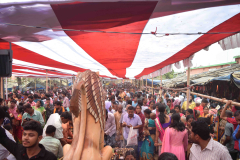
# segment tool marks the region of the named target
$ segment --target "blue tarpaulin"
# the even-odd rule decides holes
[[[211,81],[230,81],[231,77],[230,78],[231,74],[228,75],[219,77],[217,77],[210,80]]]

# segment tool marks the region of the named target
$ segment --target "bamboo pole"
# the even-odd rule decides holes
[[[47,74],[48,71],[46,69],[46,93],[48,93],[48,72]]]
[[[162,97],[162,78],[161,69],[160,72],[160,97]]]
[[[1,90],[1,98],[5,97],[2,95],[4,95],[3,86],[3,78],[1,76],[1,88],[0,86]]]
[[[51,79],[49,77],[50,85],[50,91],[51,89]]]
[[[142,86],[141,84],[142,88],[141,86],[142,90],[144,86],[143,78],[142,76]]]
[[[154,95],[153,84],[153,74],[152,77],[152,95]]]
[[[36,90],[36,82],[37,78],[35,78],[35,92]]]
[[[199,96],[200,97],[206,98],[209,99],[220,102],[225,103],[227,103],[228,100],[225,100],[218,98],[206,95],[201,94],[194,92],[190,92],[190,94]],[[230,103],[235,106],[239,106],[240,108],[240,103],[234,102]],[[186,94],[186,91],[182,91],[185,92]]]
[[[188,67],[187,78],[187,87],[190,87],[190,67]],[[188,88],[187,91],[187,110],[189,107],[190,93],[190,88]]]
[[[7,76],[6,78],[6,99],[4,100],[8,100],[8,89]]]
[[[147,77],[146,79],[146,92],[147,90]]]

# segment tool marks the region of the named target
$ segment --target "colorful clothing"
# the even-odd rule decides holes
[[[56,107],[53,112],[54,113],[58,113],[60,115],[64,112],[65,112],[64,106],[63,108],[62,106],[60,110],[56,110]]]
[[[158,129],[159,133],[159,137],[162,142],[165,132],[165,130],[163,128],[161,123],[160,122],[159,118],[157,117],[155,120],[156,129]]]
[[[41,107],[37,108],[36,106],[31,107],[35,110],[39,111],[42,115],[44,119],[45,123],[46,121],[46,116],[45,115],[46,111],[44,107]]]
[[[27,104],[28,103],[32,106],[30,107],[36,106],[36,103],[33,101],[31,104],[28,100]]]
[[[192,110],[194,109],[196,105],[194,101],[193,100],[191,104],[189,104],[189,109],[193,109]],[[183,101],[182,110],[186,110],[187,108],[187,101],[185,101],[184,103]]]
[[[118,142],[121,141],[123,141],[123,129],[120,124],[120,121],[122,113],[117,112],[115,113],[114,114],[116,126],[116,142],[119,144]]]
[[[178,131],[172,128],[167,128],[165,131],[165,132],[162,144],[162,148],[161,153],[168,152],[175,154],[177,156],[178,160],[185,160],[185,151],[187,151],[188,141],[188,133],[186,129],[183,131]]]
[[[22,120],[22,116],[23,115],[19,114],[16,120],[20,123],[18,124],[20,125],[16,126],[15,135],[14,136],[17,142],[17,143],[21,144],[22,143],[22,139],[23,127],[21,126]]]
[[[140,156],[140,160],[154,160],[154,143],[151,137],[152,136],[146,136],[142,144],[141,149]]]

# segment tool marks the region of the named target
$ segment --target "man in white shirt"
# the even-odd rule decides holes
[[[227,148],[218,142],[214,140],[210,137],[210,130],[206,122],[198,121],[194,121],[196,122],[192,122],[192,129],[190,138],[193,143],[193,144],[190,150],[190,155],[189,160],[213,160],[211,159],[218,160],[232,160],[232,159]]]
[[[54,125],[49,125],[46,130],[46,136],[38,143],[40,143],[44,146],[47,151],[51,152],[58,158],[64,157],[63,156],[63,149],[61,144],[59,140],[55,138],[54,137],[56,131],[56,127],[52,126]]]
[[[68,143],[64,140],[63,132],[62,123],[67,123],[70,119],[71,121],[71,116],[69,114],[71,113],[67,112],[63,112],[61,115],[61,116],[57,113],[52,114],[49,118],[45,126],[44,125],[43,134],[43,138],[47,137],[46,136],[46,130],[49,125],[53,125],[56,129],[56,131],[54,135],[54,139],[55,138],[59,139],[61,143],[63,146]]]
[[[115,147],[115,143],[116,143],[115,139],[116,133],[116,126],[115,119],[114,115],[106,110],[106,121],[104,130],[105,134],[104,138],[105,142],[105,144],[111,146],[113,148]]]

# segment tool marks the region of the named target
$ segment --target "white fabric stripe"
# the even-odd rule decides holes
[[[14,69],[16,73],[17,71],[16,70],[22,71],[25,72],[34,73],[39,74],[46,75],[46,73],[36,71],[28,69]],[[49,75],[52,76],[50,75],[57,76],[57,74],[52,74],[48,73],[48,75]],[[71,76],[71,75],[70,74],[70,76]]]
[[[112,75],[106,67],[105,67],[90,56],[67,35],[62,31],[57,31],[37,29],[26,29],[30,32],[22,32],[23,27],[16,27],[9,29],[9,27],[5,27],[0,25],[0,31],[3,35],[7,33],[7,36],[2,39],[11,40],[11,33],[14,37],[14,38],[19,36],[19,42],[12,42],[15,44],[32,51],[41,55],[60,62],[67,64],[85,69],[89,69],[93,71],[99,71],[99,75],[105,75],[114,78],[118,78]],[[24,18],[24,20],[20,22],[27,25],[44,26],[50,27],[53,26],[61,26],[51,7],[49,4],[42,4],[40,5],[28,5],[17,7],[10,7],[12,11],[6,10],[10,8],[8,7],[0,10],[3,11],[6,15],[2,21],[8,23],[19,23],[15,20]],[[39,40],[44,39],[51,39],[46,41],[40,42],[35,42],[23,41],[26,39],[35,40]],[[13,12],[14,17],[8,12]],[[49,19],[47,23],[45,19]],[[15,34],[18,33],[18,35]]]
[[[61,72],[73,75],[76,75],[77,73],[77,72],[69,70],[62,69],[46,66],[40,65],[27,62],[22,61],[15,59],[13,59],[13,65],[17,66],[21,66],[36,69],[43,69],[54,70],[61,71]]]
[[[157,26],[157,32],[168,33],[175,32],[173,33],[183,32],[190,33],[203,32],[207,32],[216,26],[220,24],[235,15],[239,13],[240,9],[240,5],[231,5],[229,6],[225,6],[208,8],[190,11],[162,17],[151,19],[148,22],[143,32],[148,32],[155,31]],[[125,76],[131,78],[141,73],[144,68],[148,68],[156,65],[162,62],[178,52],[190,44],[202,35],[190,35],[192,36],[181,35],[162,37],[156,37],[152,35],[142,35],[140,40],[138,49],[132,65],[128,68]]]

